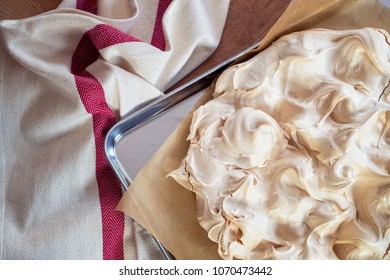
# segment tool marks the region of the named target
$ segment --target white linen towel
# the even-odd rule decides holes
[[[164,258],[154,241],[146,232],[114,209],[122,195],[120,183],[110,167],[104,153],[104,138],[110,127],[130,112],[158,97],[168,88],[206,59],[216,48],[219,42],[227,14],[229,0],[210,1],[206,0],[115,0],[68,0],[61,3],[58,9],[30,18],[19,20],[3,20],[0,24],[0,259],[159,259]]]

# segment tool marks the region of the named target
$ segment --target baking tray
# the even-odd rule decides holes
[[[108,160],[116,175],[121,182],[124,191],[126,191],[137,174],[153,155],[161,146],[168,137],[188,114],[204,91],[225,68],[250,57],[252,50],[259,46],[259,42],[213,68],[187,83],[157,99],[149,104],[124,118],[111,128],[105,138],[105,152]],[[156,241],[166,259],[174,259],[170,254],[157,239]]]

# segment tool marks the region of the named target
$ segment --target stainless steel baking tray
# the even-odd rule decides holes
[[[112,127],[108,133],[105,140],[105,152],[109,162],[120,181],[124,190],[130,186],[132,181],[140,170],[160,147],[166,139],[187,115],[201,95],[203,89],[207,88],[212,82],[226,67],[231,65],[249,55],[251,51],[260,44],[256,44],[227,60],[184,85],[168,93],[135,112],[129,115]],[[156,241],[158,245],[167,259],[173,258],[157,239]]]

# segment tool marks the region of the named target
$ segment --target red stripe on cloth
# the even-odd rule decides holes
[[[90,13],[93,14],[97,15],[97,0],[77,0],[76,7],[76,9],[82,10]]]
[[[126,33],[111,26],[103,24],[100,24],[95,27],[87,32],[89,37],[93,43],[95,47],[99,50],[116,44],[128,42],[140,42],[142,41]]]
[[[103,88],[94,76],[84,70],[80,75],[75,75],[75,81],[81,99],[87,112],[92,114],[94,135],[96,151],[96,175],[101,209],[102,223],[103,255],[103,259],[108,260],[119,260],[124,259],[123,241],[124,233],[124,214],[115,210],[116,205],[118,204],[122,196],[121,187],[120,183],[110,166],[104,152],[104,142],[105,136],[108,131],[116,122],[115,116],[108,106],[105,101]]]
[[[164,36],[162,20],[166,10],[170,4],[171,4],[172,0],[160,0],[158,4],[157,16],[156,17],[154,29],[152,37],[151,44],[161,50],[165,50],[166,44]]]
[[[74,76],[77,89],[84,106],[87,112],[92,115],[96,152],[96,175],[101,208],[102,224],[103,248],[103,259],[124,259],[123,241],[124,231],[124,214],[115,210],[116,205],[120,202],[122,194],[121,186],[120,182],[109,165],[108,161],[104,152],[104,142],[105,136],[109,129],[114,125],[116,121],[114,112],[110,109],[106,102],[103,88],[96,78],[85,69],[100,57],[99,49],[121,42],[128,42],[136,39],[118,30],[107,25],[98,25],[85,33],[79,43],[72,57],[71,72]]]

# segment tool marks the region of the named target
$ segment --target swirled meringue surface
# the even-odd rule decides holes
[[[250,60],[229,68],[216,81],[213,99],[202,106],[194,113],[189,135],[190,147],[179,168],[168,175],[195,193],[198,207],[197,217],[211,240],[218,243],[220,257],[227,259],[389,259],[390,227],[390,36],[385,30],[365,28],[357,30],[339,31],[316,29],[286,35]]]

